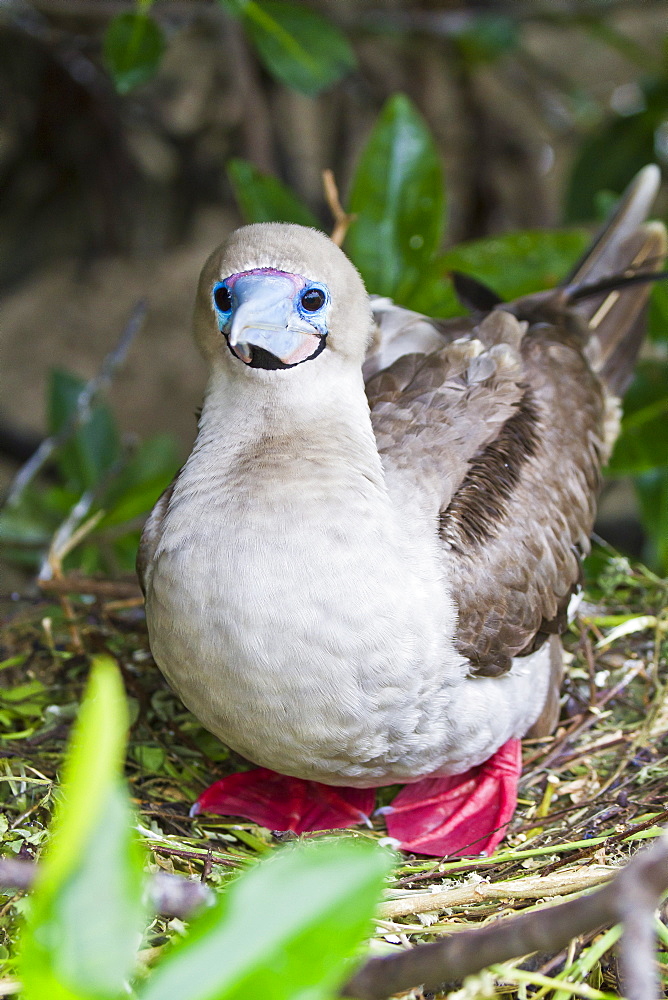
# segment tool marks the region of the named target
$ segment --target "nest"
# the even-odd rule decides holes
[[[668,687],[666,683],[667,583],[616,555],[607,561],[565,640],[568,662],[561,721],[553,737],[525,742],[519,806],[504,842],[492,857],[471,857],[443,860],[404,856],[397,860],[393,881],[379,907],[371,954],[386,955],[552,906],[555,900],[574,899],[606,881],[667,823],[666,776],[668,765]],[[132,723],[127,758],[127,775],[150,859],[149,868],[205,880],[216,890],[280,843],[281,838],[251,823],[204,815],[191,818],[188,809],[199,793],[214,780],[248,765],[203,729],[172,694],[151,658],[140,602],[107,583],[98,596],[26,600],[3,598],[7,616],[0,667],[0,715],[3,724],[1,797],[3,854],[13,858],[35,860],[47,835],[55,781],[87,676],[87,654],[108,650],[121,666],[131,707]],[[620,928],[607,927],[573,939],[568,946],[492,967],[462,984],[448,983],[444,991],[464,990],[461,996],[526,995],[599,1000],[620,990],[615,947]],[[15,947],[20,896],[10,894],[0,913],[0,945],[11,958]],[[149,959],[182,927],[179,920],[155,917],[146,940]],[[659,973],[668,973],[668,933],[661,910],[656,920]],[[375,830],[337,831],[328,835],[372,837],[382,842],[387,835],[379,818]],[[413,991],[405,997],[438,996]]]

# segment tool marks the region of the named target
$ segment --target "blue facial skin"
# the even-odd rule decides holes
[[[327,320],[329,311],[330,297],[328,288],[323,284],[316,284],[308,283],[298,294],[295,301],[295,307],[300,317],[316,330],[321,336],[325,337],[328,332]],[[304,297],[313,292],[318,292],[324,294],[324,300],[321,306],[316,309],[307,309],[303,304]]]
[[[233,309],[231,293],[230,294],[230,308],[226,310],[221,309],[218,305],[216,299],[217,294],[224,289],[229,292],[229,290],[224,282],[220,282],[214,286],[212,296],[213,305],[217,320],[219,329],[222,333],[226,325],[229,321],[231,317]]]
[[[292,301],[292,306],[299,316],[315,328],[322,335],[326,335],[327,329],[323,321],[330,301],[329,289],[323,284],[314,284],[296,275],[291,275],[274,272],[270,275],[250,273],[234,275],[224,281],[217,283],[213,289],[213,304],[221,331],[231,318],[235,308],[241,301],[246,301],[251,297],[259,299],[267,298],[270,302],[276,298],[277,306],[279,297],[270,293],[265,296],[262,292],[273,290],[279,282],[285,284],[289,281],[293,289],[301,281]],[[306,309],[301,301],[306,294],[314,291],[323,293],[325,297],[321,306],[316,309]],[[228,309],[221,309],[216,301],[217,294],[224,288],[230,296],[231,304]],[[277,315],[276,319],[279,323],[281,318]]]
[[[327,322],[331,298],[326,285],[309,281],[301,276],[271,269],[260,269],[233,275],[213,287],[212,298],[218,326],[236,356],[246,361],[259,350],[267,352],[277,358],[281,367],[291,367],[314,356],[323,349],[328,331]]]

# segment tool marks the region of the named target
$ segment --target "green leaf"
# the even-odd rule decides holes
[[[166,758],[166,751],[159,747],[151,747],[143,745],[135,745],[132,749],[132,755],[139,765],[143,768],[151,772],[155,772],[159,771],[163,768]]]
[[[454,292],[449,277],[450,271],[458,271],[476,278],[488,286],[506,301],[556,285],[569,271],[588,245],[590,238],[585,230],[571,229],[548,231],[524,231],[482,239],[461,244],[439,256],[426,268],[419,283],[405,298],[403,304],[427,315],[445,317],[460,315],[463,309]]]
[[[108,656],[95,657],[90,679],[65,762],[61,791],[47,848],[33,894],[31,916],[23,934],[20,965],[25,1000],[117,1000],[126,994],[127,982],[134,969],[138,939],[144,919],[142,896],[142,858],[133,829],[127,794],[120,778],[127,725],[127,711],[122,684],[115,664]]]
[[[48,514],[34,504],[26,504],[22,496],[21,502],[17,507],[11,508],[7,507],[0,512],[0,545],[7,545],[18,544],[26,546],[33,546],[37,549],[47,546],[56,524],[48,518]]]
[[[668,341],[668,282],[664,280],[655,284],[651,294],[648,315],[648,335],[651,340],[658,341]]]
[[[389,855],[361,840],[336,840],[285,848],[263,861],[232,885],[215,907],[192,924],[190,937],[165,958],[148,983],[137,992],[139,1000],[245,1000],[252,997],[276,1000],[330,1000],[351,971],[348,961],[370,928],[370,920],[389,866]]]
[[[88,419],[61,450],[58,456],[58,464],[69,485],[78,493],[95,485],[120,456],[120,442],[118,430],[112,413],[106,405],[98,403],[92,409]],[[86,383],[83,379],[65,370],[55,369],[50,371],[47,408],[49,429],[50,434],[56,434],[64,427],[74,414],[80,394]]]
[[[462,31],[453,36],[458,50],[470,67],[475,67],[479,64],[493,62],[503,55],[517,48],[520,40],[520,31],[517,19],[499,14],[482,14],[469,20]]]
[[[268,222],[280,222],[295,223],[310,227],[321,228],[317,219],[297,198],[292,191],[274,177],[261,172],[250,163],[242,159],[233,159],[228,163],[227,171],[235,196],[245,220],[249,223]]]
[[[166,434],[159,434],[141,443],[124,468],[115,479],[100,501],[106,513],[99,525],[100,529],[128,522],[150,510],[160,495],[169,484],[178,470],[177,448],[173,438]]]
[[[346,241],[346,251],[361,272],[370,292],[394,297],[398,303],[406,304],[411,293],[420,284],[425,269],[438,249],[444,229],[444,196],[442,170],[435,144],[424,121],[406,96],[398,93],[386,103],[363,151],[352,183],[349,210],[359,216],[350,227]]]
[[[668,465],[668,435],[666,429],[668,422],[668,361],[641,361],[637,366],[633,382],[627,392],[624,401],[624,413],[620,435],[616,443],[607,471],[608,473],[617,475],[642,472],[658,467]]]
[[[126,12],[116,16],[108,25],[103,42],[103,57],[117,90],[123,95],[138,85],[147,81],[156,73],[162,58],[165,47],[165,39],[160,25],[146,13],[134,12]]]
[[[647,564],[664,574],[668,571],[668,468],[664,467],[644,473],[635,479],[635,485],[640,505],[641,520],[648,536],[647,550],[645,556]]]
[[[305,5],[281,0],[220,0],[230,12],[240,17],[249,36],[267,70],[282,83],[308,96],[314,96],[333,84],[356,66],[355,56],[344,35],[320,15]]]
[[[648,163],[661,159],[660,144],[657,132],[664,122],[668,100],[668,78],[653,80],[643,85],[644,98],[646,106],[642,111],[626,116],[616,116],[607,121],[581,144],[571,175],[566,203],[566,218],[570,221],[580,221],[594,218],[599,192],[610,192],[619,195],[637,172]]]
[[[445,271],[456,270],[472,275],[491,287],[505,301],[556,285],[567,273],[589,244],[590,238],[584,229],[549,230],[527,230],[464,243],[446,252],[438,261]]]

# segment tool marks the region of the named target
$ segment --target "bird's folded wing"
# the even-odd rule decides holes
[[[153,561],[163,533],[163,522],[180,472],[159,497],[144,526],[138,549],[136,561],[136,569],[141,589],[145,597],[153,571]]]
[[[550,633],[561,629],[570,596],[580,577],[580,556],[588,547],[604,445],[605,405],[602,388],[584,360],[580,342],[566,326],[524,323],[498,308],[467,336],[430,355],[407,355],[369,381],[367,388],[378,445],[391,488],[404,475],[423,483],[428,504],[439,490],[433,525],[441,540],[444,574],[459,609],[458,644],[476,672],[499,674],[509,669],[512,657],[532,650]]]

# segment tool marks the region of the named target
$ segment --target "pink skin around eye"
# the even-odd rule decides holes
[[[295,293],[303,288],[307,283],[307,279],[299,275],[273,268],[257,268],[235,273],[224,280],[226,285],[231,291],[239,278],[252,275],[257,276],[277,276],[290,279],[295,287]]]

